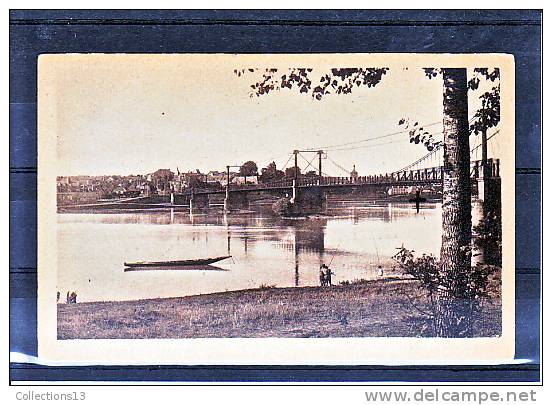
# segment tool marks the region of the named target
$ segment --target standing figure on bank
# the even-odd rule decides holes
[[[323,263],[320,267],[319,274],[320,286],[325,286],[327,285],[326,280],[326,275],[324,269],[325,269],[325,265]]]
[[[69,292],[68,290],[67,295],[67,304],[76,304],[77,302],[77,296],[76,292]]]
[[[333,285],[332,284],[332,275],[335,275],[328,266],[325,266],[326,270],[326,284],[329,286]]]

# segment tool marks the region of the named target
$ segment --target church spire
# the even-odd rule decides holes
[[[350,177],[354,179],[358,178],[358,172],[356,170],[356,166],[357,165],[353,164],[353,169],[350,173]]]

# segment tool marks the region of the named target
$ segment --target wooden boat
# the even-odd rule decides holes
[[[212,265],[187,265],[185,266],[166,266],[152,267],[148,266],[144,267],[125,267],[124,272],[149,271],[165,271],[169,270],[196,271],[206,271],[227,272],[231,270],[219,267]]]
[[[158,268],[169,267],[197,266],[203,266],[211,264],[232,257],[228,255],[229,256],[222,256],[210,258],[194,259],[183,260],[167,261],[159,261],[153,262],[149,261],[137,262],[125,262],[124,265],[126,267],[154,267]]]

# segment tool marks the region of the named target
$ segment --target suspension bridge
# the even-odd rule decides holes
[[[359,175],[353,167],[351,171],[335,160],[333,153],[342,150],[358,149],[388,144],[365,145],[365,142],[401,135],[409,131],[399,131],[394,133],[317,148],[310,148],[293,150],[287,157],[286,163],[281,166],[280,174],[284,173],[284,177],[274,181],[263,181],[250,184],[245,181],[241,184],[231,182],[231,168],[238,168],[242,165],[226,165],[226,186],[217,188],[197,187],[180,194],[170,193],[170,203],[166,201],[167,196],[145,197],[138,197],[117,202],[85,205],[87,207],[118,208],[189,207],[191,213],[195,207],[223,206],[225,210],[262,200],[269,203],[285,196],[295,202],[302,195],[308,194],[322,196],[322,200],[340,199],[345,195],[354,196],[363,200],[399,200],[403,197],[409,198],[416,193],[437,200],[441,197],[444,171],[443,166],[443,151],[441,145],[436,145],[433,149],[414,161],[392,172],[367,175]],[[488,158],[488,148],[495,157],[501,145],[496,141],[500,132],[496,130],[488,136],[484,134],[470,137],[470,141],[476,145],[470,150],[470,175],[472,182],[472,194],[480,200],[487,200],[486,194],[500,198],[500,160],[496,158]],[[341,175],[328,175],[325,170],[336,172]]]
[[[352,192],[383,196],[391,196],[395,194],[408,194],[415,190],[424,190],[435,195],[440,194],[444,171],[442,162],[443,152],[441,145],[437,145],[432,150],[413,162],[393,172],[359,176],[354,169],[350,171],[334,160],[326,150],[320,149],[293,150],[281,170],[285,171],[292,161],[291,171],[293,175],[274,181],[268,181],[252,184],[234,184],[230,182],[230,168],[239,166],[227,166],[227,183],[225,188],[217,190],[201,189],[190,190],[188,194],[190,201],[199,196],[220,195],[225,194],[224,207],[228,206],[231,196],[238,199],[248,193],[269,193],[273,195],[288,196],[294,201],[299,194],[310,189],[321,191],[326,194]],[[483,194],[486,183],[495,182],[500,179],[500,160],[496,158],[487,158],[487,149],[489,142],[499,134],[499,129],[483,140],[479,139],[479,143],[470,150],[470,174],[474,191],[480,199],[484,199]],[[344,176],[331,176],[323,171],[323,161],[326,161],[333,166],[333,170],[337,169]],[[312,158],[308,159],[307,154],[314,154]],[[313,163],[317,158],[317,167]]]

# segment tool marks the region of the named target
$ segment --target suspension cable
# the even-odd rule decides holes
[[[309,162],[300,152],[298,154],[301,158],[307,162],[307,166],[302,170],[306,171],[306,170],[309,166],[314,168],[314,165],[313,167],[312,163],[317,156],[315,154],[313,157]],[[316,171],[316,168],[315,169]]]
[[[316,148],[309,148],[306,150],[312,151],[321,150],[331,150],[333,148],[352,145],[371,141],[398,135],[410,132],[413,129],[407,129],[403,130],[374,137],[362,139],[360,140],[347,142],[338,144],[328,145]],[[437,121],[432,123],[421,125],[417,128],[425,128],[436,125],[443,122],[441,121]],[[473,112],[474,115],[470,118],[468,123],[471,123],[476,117],[476,112]],[[430,134],[430,135],[434,135],[444,133],[441,131]],[[348,150],[346,149],[333,149],[336,150]]]
[[[310,162],[300,153],[299,152],[299,156],[301,156],[306,162],[307,160],[307,166],[305,169],[305,171],[309,166],[313,168],[316,172],[319,169],[312,165],[312,163],[316,157],[316,155],[312,158]],[[328,177],[332,177],[327,174],[323,172],[321,174],[324,176]]]
[[[443,145],[436,145],[433,150],[428,153],[420,158],[416,161],[412,163],[411,163],[403,168],[392,173],[396,173],[408,170],[412,168],[414,166],[420,163],[428,158],[432,155],[436,153],[441,147]]]
[[[328,160],[341,170],[348,175],[350,175],[350,171],[344,168],[332,159],[331,158],[330,156],[327,156]]]
[[[286,171],[285,170],[293,155],[294,154],[290,154],[289,158],[288,159],[282,168],[282,171]]]
[[[494,133],[487,137],[487,141],[489,141],[491,139],[501,131],[499,129],[494,132]],[[470,152],[470,153],[474,151],[482,146],[482,143],[480,143],[480,144],[474,147]]]
[[[420,163],[428,158],[432,155],[436,153],[440,148],[441,150],[442,145],[437,145],[432,151],[421,157],[421,158],[414,162],[397,171],[393,172],[394,173],[405,171],[410,169],[414,166]],[[491,135],[487,138],[487,141],[491,139],[497,134],[501,131],[497,130]],[[481,142],[480,144],[474,147],[470,152],[470,154],[474,152],[476,150],[481,147]]]

